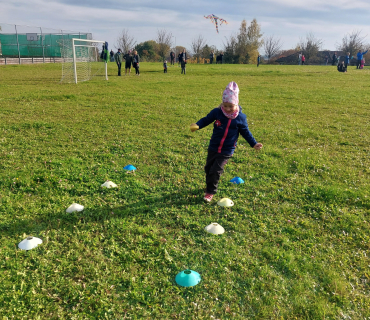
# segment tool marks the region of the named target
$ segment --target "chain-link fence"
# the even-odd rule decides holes
[[[4,23],[0,23],[0,64],[15,64],[34,63],[61,62],[60,42],[64,40],[75,38],[92,40],[92,33],[73,32],[75,31],[30,26],[6,24]]]

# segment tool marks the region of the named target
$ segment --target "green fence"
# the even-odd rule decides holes
[[[63,40],[75,38],[84,39],[92,39],[91,33],[79,33],[57,34],[26,33],[21,34],[17,33],[0,33],[0,57],[32,58],[41,57],[43,58],[48,57],[61,57],[60,47],[59,43]]]

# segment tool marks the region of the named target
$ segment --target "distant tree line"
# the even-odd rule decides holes
[[[333,50],[323,49],[323,41],[315,36],[313,32],[308,32],[305,37],[300,39],[295,48],[285,50],[281,50],[280,42],[274,37],[270,37],[272,43],[272,47],[276,48],[270,56],[266,53],[270,52],[265,46],[265,50],[268,62],[273,63],[283,57],[287,57],[301,52],[305,56],[307,64],[320,64],[328,58],[330,62],[332,58],[327,55],[334,52]],[[366,51],[370,46],[365,40],[366,36],[361,36],[361,31],[356,30],[344,35],[340,42],[336,44],[335,50],[343,56],[349,54],[351,58],[356,56],[358,51]],[[370,52],[365,56],[366,60],[370,59]],[[292,63],[297,63],[297,61],[293,59]]]
[[[304,37],[300,38],[295,48],[282,51],[283,43],[280,38],[273,35],[263,36],[261,28],[256,19],[253,19],[248,26],[247,20],[243,20],[237,33],[225,38],[222,49],[219,49],[212,45],[208,44],[205,38],[201,34],[193,39],[190,48],[185,48],[184,46],[173,46],[173,38],[172,33],[164,29],[157,30],[157,36],[155,40],[149,40],[139,43],[136,42],[127,29],[123,29],[117,40],[116,49],[121,48],[125,53],[131,50],[136,50],[143,61],[161,61],[168,59],[171,51],[175,52],[176,56],[186,49],[188,56],[198,60],[198,62],[209,58],[211,51],[216,56],[223,52],[223,63],[242,64],[255,63],[262,50],[264,54],[261,59],[268,63],[274,63],[279,58],[297,53],[302,53],[306,59],[306,63],[318,63],[322,58],[319,53],[323,45],[323,41],[310,32]],[[351,33],[344,35],[340,43],[336,45],[336,50],[347,53],[350,52],[351,56],[355,56],[359,50],[363,50],[369,46],[365,41],[365,37],[361,35],[361,31],[354,31]]]
[[[157,31],[157,36],[155,40],[148,40],[141,43],[136,42],[127,29],[123,29],[116,42],[116,49],[121,48],[125,53],[131,50],[136,50],[143,61],[162,61],[168,58],[171,50],[177,55],[185,49],[190,57],[200,60],[209,58],[212,51],[216,56],[223,52],[223,63],[248,63],[256,61],[259,54],[259,50],[263,44],[261,28],[256,19],[253,19],[248,27],[246,20],[243,20],[238,33],[225,39],[224,48],[218,49],[214,46],[207,43],[202,34],[193,39],[190,48],[186,48],[183,46],[178,46],[174,47],[172,40],[173,38],[172,33],[162,29]]]

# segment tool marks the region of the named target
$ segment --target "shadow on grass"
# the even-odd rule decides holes
[[[22,233],[35,236],[45,230],[72,230],[75,225],[85,225],[93,223],[99,223],[104,224],[107,220],[116,219],[127,219],[134,218],[135,223],[141,223],[145,225],[149,222],[156,222],[161,221],[162,224],[171,224],[179,213],[179,209],[183,209],[188,213],[192,213],[188,206],[200,206],[204,205],[211,210],[213,206],[204,203],[203,196],[203,188],[194,189],[171,194],[172,195],[165,194],[157,196],[150,196],[140,199],[140,197],[131,201],[125,200],[121,206],[111,206],[107,204],[98,208],[91,208],[87,207],[81,212],[66,213],[66,207],[59,211],[36,216],[33,218],[24,219],[20,217],[16,221],[10,222],[0,221],[0,231],[3,236],[14,237]],[[201,208],[197,208],[197,213]]]

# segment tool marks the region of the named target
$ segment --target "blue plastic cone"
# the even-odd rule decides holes
[[[229,181],[235,184],[240,184],[244,183],[244,180],[239,177],[236,177],[232,179]]]
[[[130,164],[126,166],[123,168],[125,170],[132,171],[136,170],[136,166],[135,168],[134,166]]]
[[[189,287],[197,285],[201,280],[201,278],[200,274],[192,270],[185,270],[177,274],[175,280],[178,285],[185,287]]]

